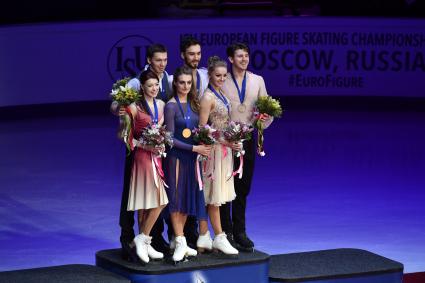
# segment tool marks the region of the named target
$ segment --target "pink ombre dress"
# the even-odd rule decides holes
[[[155,185],[155,177],[152,164],[152,153],[139,147],[135,147],[134,158],[131,174],[128,205],[127,210],[131,211],[143,209],[149,209],[159,207],[157,206],[168,204],[168,199],[164,186],[158,174],[156,174],[157,181]],[[135,139],[139,139],[144,128],[148,126],[151,122],[151,117],[137,105],[137,113],[133,120],[134,121],[133,128],[133,134]],[[161,158],[154,157],[161,167]]]

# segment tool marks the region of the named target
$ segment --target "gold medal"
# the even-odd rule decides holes
[[[191,135],[191,130],[187,128],[185,128],[184,130],[183,128],[182,135],[184,138],[189,138]]]
[[[246,110],[246,105],[244,104],[239,104],[237,108],[240,113],[244,113]]]

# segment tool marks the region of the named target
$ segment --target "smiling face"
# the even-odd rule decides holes
[[[221,89],[226,79],[227,75],[227,68],[223,66],[219,66],[214,68],[210,75],[210,84],[216,89]]]
[[[198,66],[201,59],[201,46],[198,44],[194,45],[192,45],[188,47],[185,51],[181,53],[181,56],[187,66],[193,69],[196,69]]]
[[[150,78],[152,79],[149,79],[143,84],[142,85],[143,94],[147,97],[145,98],[155,98],[157,95],[159,91],[159,81],[156,79]]]
[[[241,49],[237,49],[234,53],[234,55],[233,57],[229,57],[229,60],[235,68],[240,70],[243,71],[247,70],[247,69],[249,62],[249,53],[245,50]]]
[[[168,59],[167,52],[155,52],[152,57],[147,59],[149,64],[150,64],[152,70],[158,75],[162,74],[164,72],[167,65]]]
[[[176,90],[177,94],[182,95],[186,95],[190,92],[192,85],[192,75],[185,74],[181,74],[183,75],[178,76],[177,80],[174,83]]]

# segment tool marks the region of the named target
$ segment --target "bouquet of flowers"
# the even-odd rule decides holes
[[[250,126],[244,123],[240,122],[231,121],[228,126],[223,132],[224,139],[229,142],[232,143],[241,143],[246,140],[250,140],[251,138],[251,132],[253,131],[253,127]],[[236,156],[239,157],[240,155],[244,155],[245,151],[244,152],[243,148],[241,152],[236,152]]]
[[[217,130],[206,124],[206,125],[198,127],[193,129],[192,132],[194,134],[193,139],[196,143],[201,144],[208,145],[212,145],[216,142],[217,134]],[[197,159],[196,166],[196,170],[197,178],[200,190],[203,190],[203,185],[199,162],[207,161],[208,157],[198,154]],[[205,173],[205,169],[204,167],[204,171]],[[205,162],[204,165],[205,167]]]
[[[159,183],[160,181],[165,187],[169,187],[165,182],[164,174],[160,160],[161,156],[166,157],[166,146],[173,147],[173,140],[170,132],[166,131],[165,126],[161,126],[156,123],[151,123],[142,131],[139,143],[143,145],[158,149],[158,154],[151,154],[152,170],[153,170],[154,180],[156,187],[159,188]]]
[[[164,125],[160,125],[155,123],[152,123],[142,130],[141,136],[139,140],[140,144],[152,147],[158,148],[159,152],[158,157],[166,157],[165,151],[167,146],[171,148],[173,145],[173,140],[170,132],[166,131],[166,127]]]
[[[137,102],[140,98],[138,91],[131,87],[127,86],[127,84],[130,79],[131,78],[127,77],[119,80],[114,83],[110,94],[113,101],[115,101],[121,106],[127,106],[134,102]]]
[[[119,79],[113,84],[112,89],[118,89],[120,86],[125,87],[130,80],[130,77],[125,77],[121,79]]]
[[[270,96],[260,96],[255,105],[254,112],[254,127],[258,129],[257,151],[260,156],[264,156],[265,154],[263,147],[264,141],[264,134],[263,136],[264,129],[264,125],[261,119],[266,114],[272,117],[278,118],[282,116],[283,110],[278,100],[274,99]]]
[[[249,126],[246,124],[241,122],[237,122],[231,121],[228,126],[223,132],[224,139],[231,143],[241,143],[245,140],[251,139],[251,132],[253,131],[253,127]],[[240,158],[239,168],[230,175],[229,180],[233,176],[239,174],[239,178],[242,179],[243,169],[243,156],[246,152],[242,149],[240,152],[236,152],[236,156]]]
[[[195,142],[200,144],[211,145],[215,143],[216,141],[216,129],[213,128],[206,124],[206,125],[198,127],[193,129],[192,132],[195,136],[193,138]]]
[[[131,127],[131,115],[129,112],[128,106],[133,102],[137,102],[140,98],[138,91],[134,89],[127,86],[127,84],[130,79],[131,78],[127,77],[126,78],[118,80],[114,83],[111,91],[110,95],[113,101],[117,102],[119,107],[124,106],[128,114],[129,115],[120,115],[120,124],[119,137],[123,139],[130,152],[130,143],[129,139]]]

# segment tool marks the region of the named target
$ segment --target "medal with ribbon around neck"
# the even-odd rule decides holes
[[[177,94],[175,97],[175,99],[176,101],[183,117],[185,121],[185,126],[186,126],[182,131],[182,136],[187,139],[188,138],[190,137],[192,133],[188,126],[188,120],[190,120],[191,110],[190,103],[188,100],[187,105],[187,109],[186,114],[185,114],[179,98]]]
[[[246,91],[246,71],[245,71],[242,83],[242,89],[240,89],[233,72],[231,72],[231,76],[236,88],[237,89],[240,102],[240,105],[238,105],[237,109],[240,113],[244,113],[245,112],[247,108],[245,104],[244,103]]]

